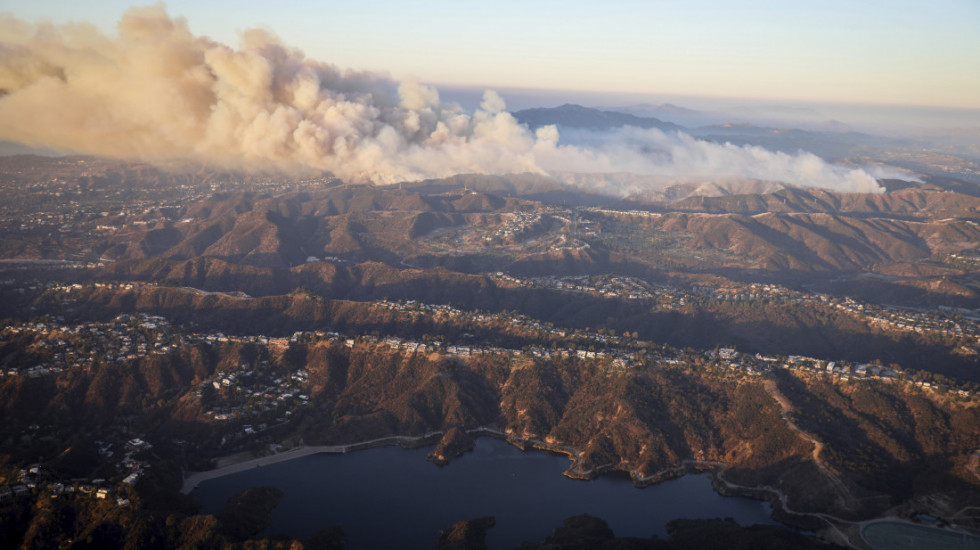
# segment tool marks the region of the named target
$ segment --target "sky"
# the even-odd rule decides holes
[[[373,0],[368,2],[301,0],[171,0],[165,4],[170,15],[186,18],[192,32],[237,47],[243,30],[256,27],[266,28],[310,57],[342,67],[386,72],[396,79],[414,79],[435,85],[532,88],[640,94],[664,97],[727,97],[751,99],[929,106],[956,109],[980,109],[980,0],[858,0],[731,1],[719,0],[643,1],[609,0],[603,2],[510,0],[487,2]],[[25,21],[88,22],[111,34],[126,8],[138,4],[121,0],[2,0],[0,10]]]

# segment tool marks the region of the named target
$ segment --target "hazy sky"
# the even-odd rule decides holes
[[[497,0],[489,2],[375,0],[366,2],[302,0],[173,0],[166,3],[170,15],[187,17],[191,31],[236,46],[239,31],[260,25],[310,56],[343,67],[386,71],[397,78],[412,77],[429,83],[620,92],[980,108],[980,0],[788,0],[576,1]],[[110,32],[129,3],[123,0],[1,0],[0,10],[25,20],[88,21]]]

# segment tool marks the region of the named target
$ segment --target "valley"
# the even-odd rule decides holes
[[[980,240],[977,197],[923,185],[861,195],[785,186],[772,192],[697,195],[670,201],[598,195],[541,175],[466,176],[384,186],[350,185],[327,177],[298,179],[187,172],[72,157],[51,159],[11,157],[3,160],[0,263],[0,479],[5,542],[98,540],[114,546],[190,545],[206,539],[245,544],[263,537],[233,528],[226,516],[199,515],[194,501],[180,492],[188,472],[209,471],[230,456],[258,459],[313,445],[340,448],[374,441],[436,444],[429,460],[444,465],[472,447],[475,436],[493,433],[517,446],[558,450],[573,458],[566,475],[583,479],[622,471],[642,486],[697,470],[714,472],[716,490],[769,500],[778,521],[820,535],[812,540],[862,548],[852,526],[877,517],[931,515],[976,534],[979,519],[962,512],[980,493],[975,465],[980,435],[980,286],[973,260]],[[117,188],[119,204],[99,206]],[[320,547],[338,547],[333,530]]]

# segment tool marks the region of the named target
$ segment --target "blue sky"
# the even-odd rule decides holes
[[[344,67],[385,71],[397,78],[414,78],[434,84],[442,84],[788,100],[980,108],[980,0],[885,1],[732,1],[710,0],[660,1],[540,1],[448,2],[282,0],[275,2],[248,0],[175,0],[165,3],[171,16],[185,16],[193,33],[237,46],[239,31],[256,26],[271,29],[288,44],[304,51],[308,56]],[[24,20],[88,21],[110,32],[131,1],[2,0],[0,9]]]

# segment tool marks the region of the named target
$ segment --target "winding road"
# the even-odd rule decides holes
[[[310,446],[298,446],[282,452],[230,464],[211,470],[200,472],[192,472],[185,476],[180,493],[189,494],[200,484],[209,480],[259,467],[278,463],[320,453],[345,453],[355,450],[374,446],[403,443],[414,443],[440,434],[442,432],[431,432],[419,437],[407,436],[392,436],[344,445]]]
[[[791,417],[796,411],[791,403],[779,389],[774,380],[769,379],[764,382],[764,387],[767,392],[781,407],[781,417],[788,427],[803,439],[813,444],[814,447],[811,454],[812,459],[822,474],[830,480],[846,503],[856,500],[836,473],[820,458],[824,447],[824,443],[799,427]]]

